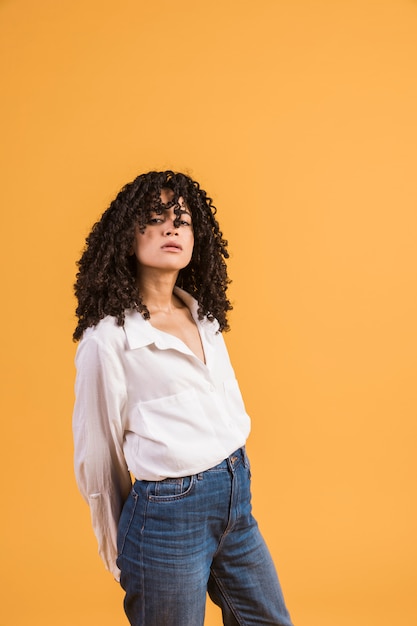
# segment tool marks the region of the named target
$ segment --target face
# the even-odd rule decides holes
[[[144,231],[141,233],[138,226],[135,231],[134,252],[137,260],[138,272],[142,273],[148,269],[159,270],[165,272],[177,272],[188,265],[192,257],[194,238],[191,213],[180,196],[177,204],[166,209],[162,206],[153,211]],[[161,192],[161,201],[164,205],[170,202],[175,194],[171,191],[166,189]]]

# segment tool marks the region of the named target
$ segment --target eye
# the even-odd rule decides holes
[[[149,218],[147,223],[151,225],[154,224],[159,224],[163,222],[164,221],[163,210],[159,207],[157,207],[157,208],[151,211]]]

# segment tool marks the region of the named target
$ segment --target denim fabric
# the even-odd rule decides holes
[[[292,626],[272,560],[251,512],[250,477],[249,463],[244,449],[240,449],[218,465],[197,475],[155,482],[147,481],[136,481],[122,511],[118,533],[118,566],[121,571],[121,584],[126,593],[124,604],[126,614],[132,626],[202,626],[204,622],[206,591],[221,608],[225,626],[246,626],[259,625]]]

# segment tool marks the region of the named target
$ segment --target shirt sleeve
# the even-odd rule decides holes
[[[117,550],[117,528],[123,504],[131,488],[131,480],[123,452],[123,413],[126,403],[126,384],[122,365],[116,352],[106,348],[90,335],[82,340],[77,350],[76,361],[77,373],[75,387],[76,397],[73,416],[74,456],[75,476],[80,491],[90,508],[93,529],[98,542],[99,553],[107,569],[119,580],[121,571],[116,566]]]

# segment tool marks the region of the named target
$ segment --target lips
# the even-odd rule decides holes
[[[175,241],[174,241],[170,240],[172,241],[168,241],[160,248],[171,250],[171,249],[178,250],[182,250],[182,246]]]

